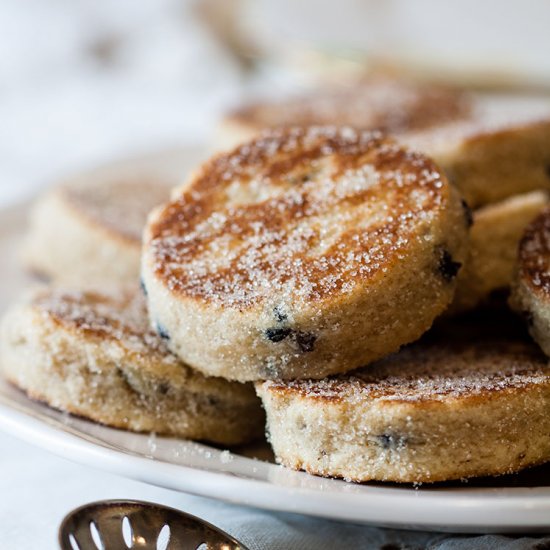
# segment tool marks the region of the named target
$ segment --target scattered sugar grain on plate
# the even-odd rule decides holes
[[[231,463],[234,459],[234,455],[228,450],[224,450],[220,452],[219,458],[221,463],[226,464]]]

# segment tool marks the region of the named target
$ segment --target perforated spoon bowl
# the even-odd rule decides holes
[[[59,530],[59,542],[62,550],[124,550],[128,549],[153,550],[163,549],[170,550],[247,550],[247,548],[224,531],[199,518],[172,508],[152,503],[132,500],[105,500],[87,504],[72,511],[64,519]]]

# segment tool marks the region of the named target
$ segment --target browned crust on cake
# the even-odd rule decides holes
[[[474,109],[469,117],[416,132],[401,133],[399,138],[410,147],[424,151],[438,161],[472,207],[488,204],[519,193],[550,188],[548,169],[550,162],[550,101],[539,98],[496,96],[478,96],[474,102]]]
[[[103,346],[111,344],[123,350],[127,356],[139,362],[144,372],[155,371],[158,377],[176,375],[180,379],[184,375],[191,392],[194,388],[199,394],[204,387],[212,394],[220,393],[224,395],[227,382],[220,378],[204,376],[196,372],[183,363],[170,352],[164,340],[148,324],[146,303],[143,294],[136,286],[126,285],[109,291],[83,290],[70,290],[50,288],[35,291],[29,298],[29,306],[37,315],[59,327],[64,332],[84,341],[94,341]],[[241,398],[249,399],[249,388],[244,385],[232,384],[232,389],[236,399],[239,393]]]
[[[524,94],[468,94],[455,90],[432,91],[432,87],[395,80],[386,83],[386,93],[381,92],[385,85],[368,80],[353,89],[334,93],[326,89],[299,100],[290,98],[283,102],[268,102],[245,109],[224,119],[219,132],[220,147],[242,142],[256,135],[262,128],[283,126],[290,124],[345,124],[365,130],[380,128],[395,136],[407,146],[426,153],[438,162],[472,207],[488,204],[519,193],[550,188],[548,169],[550,165],[550,102],[547,97]]]
[[[445,343],[414,345],[368,367],[342,375],[333,376],[323,380],[268,381],[264,383],[269,391],[283,397],[291,397],[342,404],[351,400],[376,401],[378,405],[392,406],[396,404],[408,404],[418,410],[424,408],[447,406],[451,403],[480,402],[517,392],[530,391],[536,386],[550,386],[550,370],[545,356],[532,344],[525,342],[506,342],[501,340],[465,345],[461,343]]]
[[[116,292],[107,293],[90,289],[84,290],[54,290],[46,289],[33,297],[31,304],[43,316],[67,332],[104,341],[108,340],[123,346],[125,342],[131,342],[131,346],[126,346],[128,350],[138,354],[144,354],[174,364],[179,363],[169,351],[156,332],[151,329],[147,322],[147,311],[144,298],[138,288],[130,285],[125,287],[118,288]]]
[[[204,165],[180,196],[156,212],[150,220],[147,236],[156,277],[174,292],[190,297],[247,308],[264,299],[254,283],[261,278],[281,286],[291,280],[304,300],[317,301],[328,298],[347,284],[382,276],[386,267],[396,261],[408,238],[413,237],[407,221],[430,216],[449,198],[444,176],[433,161],[421,154],[404,149],[378,132],[360,132],[349,128],[313,127],[272,130],[227,154],[219,155]],[[354,218],[347,227],[338,228],[340,235],[322,255],[310,254],[320,242],[319,232],[313,231],[291,244],[290,233],[304,219],[321,217],[341,207],[351,210],[382,199],[388,202],[387,215],[383,221],[365,229],[354,229]],[[229,187],[234,180],[249,182],[253,179],[276,191],[277,196],[256,202],[228,207],[224,204]],[[233,250],[240,249],[224,266],[202,273],[187,267],[200,260],[205,250],[210,250],[223,240],[218,252],[231,255]],[[328,169],[319,162],[330,155],[329,179],[336,182],[328,187],[326,201],[318,197],[320,183],[309,179],[311,171]],[[366,168],[374,172],[377,181],[346,191],[344,182]],[[217,226],[202,232],[201,227],[214,214],[220,216]],[[369,261],[349,261],[350,254],[362,259],[369,252]],[[274,246],[286,254],[274,254]]]
[[[533,292],[540,294],[546,298],[550,297],[550,208],[547,207],[528,227],[520,243],[519,250],[519,277],[522,282],[528,285]]]
[[[5,378],[33,398],[47,403],[52,407],[85,417],[107,425],[138,431],[151,431],[184,437],[203,439],[226,444],[239,443],[258,436],[263,430],[263,418],[259,402],[250,386],[232,383],[220,378],[206,377],[188,367],[169,352],[163,339],[149,328],[144,299],[137,288],[123,287],[109,291],[74,291],[57,288],[43,288],[30,293],[23,302],[9,311],[0,325],[0,369]]]
[[[350,481],[431,482],[508,473],[548,461],[550,454],[548,405],[550,401],[550,367],[546,358],[518,327],[517,320],[501,312],[481,316],[466,317],[461,321],[455,320],[437,328],[419,342],[366,368],[322,380],[270,381],[256,383],[256,391],[263,401],[267,416],[269,437],[278,460],[284,465],[324,476],[340,477]]]
[[[463,92],[448,87],[415,83],[408,80],[383,77],[371,77],[348,87],[308,93],[278,102],[261,101],[235,109],[227,115],[226,119],[229,123],[247,127],[251,132],[270,127],[324,125],[348,125],[364,129],[377,129],[387,132],[399,132],[417,130],[466,116],[470,110],[469,97]]]

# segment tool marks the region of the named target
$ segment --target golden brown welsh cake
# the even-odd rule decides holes
[[[142,230],[148,213],[154,207],[168,199],[170,188],[166,183],[138,179],[97,181],[93,178],[56,187],[39,200],[31,213],[29,233],[23,249],[23,260],[30,269],[59,283],[81,286],[94,286],[100,284],[137,283],[139,275]]]
[[[470,100],[467,94],[458,90],[438,85],[419,84],[407,79],[378,75],[360,80],[352,85],[315,91],[302,95],[274,101],[260,101],[239,107],[229,112],[223,119],[219,129],[218,146],[229,148],[251,139],[266,128],[319,125],[346,125],[364,129],[376,129],[389,133],[399,133],[433,127],[466,116],[470,111]]]
[[[270,378],[322,377],[328,374],[346,371],[379,358],[418,338],[452,300],[457,272],[466,255],[467,217],[459,195],[434,163],[425,156],[402,148],[380,134],[356,131],[349,128],[313,127],[275,130],[205,164],[170,203],[152,212],[145,233],[142,272],[152,324],[164,335],[171,350],[195,368],[207,374],[243,381]]]
[[[229,147],[255,136],[263,129],[284,126],[321,124],[348,125],[364,130],[381,129],[397,137],[409,146],[430,155],[447,173],[452,182],[456,184],[471,207],[476,207],[503,199],[513,195],[539,189],[550,189],[550,99],[518,95],[508,96],[485,94],[470,94],[433,85],[413,83],[406,80],[385,77],[367,79],[343,90],[324,90],[281,101],[266,101],[243,107],[228,114],[221,124],[219,147]]]
[[[0,341],[0,369],[5,378],[34,398],[45,402],[53,407],[83,416],[104,424],[136,431],[148,431],[227,444],[243,443],[262,434],[264,423],[260,403],[250,386],[215,378],[207,378],[178,361],[167,349],[161,338],[149,329],[143,297],[139,291],[120,288],[112,292],[41,289],[7,313],[2,322]]]
[[[468,258],[457,279],[457,289],[449,313],[455,313],[472,308],[488,298],[493,291],[510,288],[517,265],[517,249],[526,227],[549,202],[548,194],[541,191],[534,191],[529,193],[515,196],[483,207],[473,212]]]
[[[356,481],[431,482],[509,473],[550,460],[550,368],[547,360],[533,344],[508,335],[499,337],[460,339],[453,330],[437,339],[413,345],[369,367],[322,380],[276,381],[257,382],[256,389],[266,408],[269,437],[278,461],[292,469],[303,469],[310,473]]]
[[[550,208],[546,208],[528,227],[520,243],[518,258],[518,267],[510,301],[511,306],[525,317],[531,334],[535,340],[546,354],[550,357]]]

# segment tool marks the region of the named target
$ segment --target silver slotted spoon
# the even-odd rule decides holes
[[[64,519],[59,530],[59,540],[62,550],[125,550],[129,549],[152,550],[164,549],[171,550],[248,550],[245,546],[223,531],[201,519],[175,509],[152,503],[130,500],[106,500],[87,504],[72,511]]]

